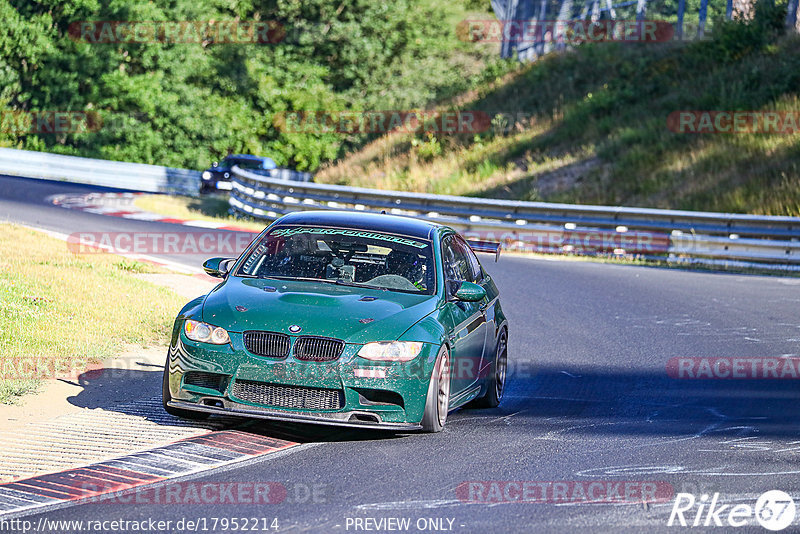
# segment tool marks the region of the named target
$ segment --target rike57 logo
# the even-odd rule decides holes
[[[760,495],[754,506],[746,503],[732,504],[719,504],[719,493],[714,493],[709,501],[709,495],[704,494],[698,499],[691,493],[677,493],[668,522],[668,526],[699,527],[725,526],[734,527],[739,527],[751,524],[754,518],[763,528],[773,531],[780,531],[790,526],[794,521],[796,514],[796,504],[790,495],[780,490],[771,490]]]

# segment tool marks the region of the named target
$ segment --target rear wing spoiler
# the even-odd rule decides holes
[[[498,261],[501,249],[501,243],[497,242],[486,241],[476,240],[467,240],[467,242],[474,252],[485,253],[491,253],[495,255],[495,262]]]

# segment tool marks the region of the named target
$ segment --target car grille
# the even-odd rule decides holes
[[[300,360],[320,362],[331,361],[338,359],[344,350],[345,342],[338,339],[310,336],[300,336],[295,344],[294,351],[294,357]]]
[[[184,384],[194,386],[212,389],[222,392],[224,391],[224,385],[225,375],[213,373],[193,371],[185,373],[184,380]]]
[[[256,331],[246,331],[243,335],[246,349],[252,353],[261,356],[275,358],[284,358],[288,356],[290,345],[290,339],[288,335],[276,332]]]
[[[234,384],[233,395],[239,399],[261,405],[288,408],[293,408],[309,410],[338,410],[344,406],[344,395],[343,390],[272,384],[267,383],[243,380],[237,380]]]

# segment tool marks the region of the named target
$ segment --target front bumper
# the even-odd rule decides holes
[[[415,430],[423,428],[417,423],[387,422],[381,420],[380,415],[371,412],[359,411],[318,413],[306,412],[293,412],[276,410],[264,407],[243,404],[226,399],[210,398],[197,403],[173,400],[168,403],[170,407],[193,411],[222,415],[250,417],[260,419],[350,427],[359,428],[375,428],[391,430]],[[215,403],[210,405],[203,403],[207,401]],[[374,420],[367,420],[373,416]]]
[[[193,411],[267,419],[344,426],[409,430],[420,428],[429,383],[438,349],[435,345],[425,344],[421,354],[410,363],[375,362],[366,360],[357,356],[360,345],[347,345],[341,357],[334,362],[307,362],[294,359],[292,355],[284,359],[273,359],[253,355],[245,349],[241,334],[230,333],[231,345],[215,346],[188,340],[181,332],[170,349],[169,368],[169,385],[172,407]],[[237,396],[234,387],[237,381],[256,382],[270,385],[333,389],[341,391],[342,401],[338,409],[314,409],[262,404]],[[186,383],[185,375],[190,372],[212,373],[224,377],[218,390]]]

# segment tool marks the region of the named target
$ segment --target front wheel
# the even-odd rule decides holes
[[[171,400],[171,395],[169,387],[169,357],[167,357],[162,378],[162,402],[164,410],[171,415],[185,419],[196,420],[206,420],[211,415],[208,413],[191,411],[175,408],[168,405]]]
[[[500,405],[505,388],[507,369],[507,333],[504,328],[498,337],[495,357],[490,369],[491,375],[488,380],[487,391],[485,395],[473,401],[473,406],[481,408],[494,408]]]
[[[421,423],[423,431],[432,433],[441,431],[446,421],[449,408],[450,384],[450,367],[449,352],[446,346],[443,345],[439,352],[429,385],[426,401],[425,409]]]

